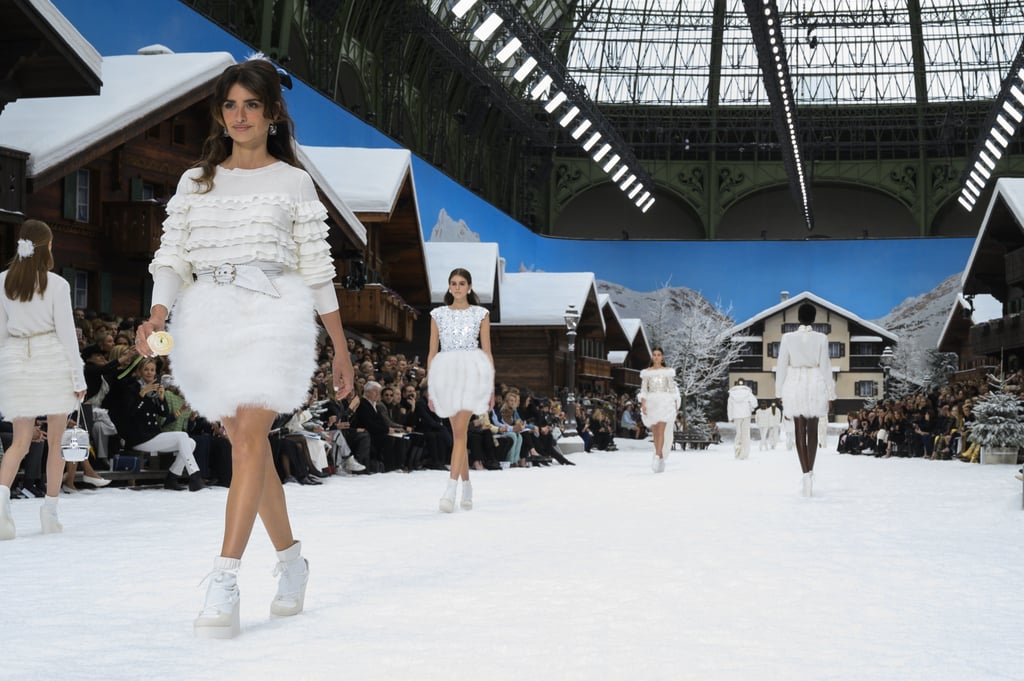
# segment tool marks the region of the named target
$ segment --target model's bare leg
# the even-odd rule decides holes
[[[806,467],[805,472],[813,471],[818,445],[818,432],[819,418],[815,417],[806,419],[806,432],[807,436],[806,453]]]

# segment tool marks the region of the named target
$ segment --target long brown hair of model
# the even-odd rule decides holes
[[[465,278],[470,287],[472,287],[472,277],[469,271],[463,268],[454,268],[448,276],[449,283],[453,277],[458,276]],[[479,305],[479,299],[474,290],[471,288],[469,292],[467,296],[467,301],[472,305]],[[455,301],[450,291],[446,291],[444,298],[444,305],[450,305]]]
[[[10,299],[28,303],[37,292],[41,296],[47,289],[47,274],[53,267],[54,263],[51,250],[49,246],[52,240],[52,232],[47,224],[39,220],[28,219],[20,227],[18,241],[26,240],[32,244],[33,253],[26,257],[17,254],[10,264],[4,285],[5,294]]]

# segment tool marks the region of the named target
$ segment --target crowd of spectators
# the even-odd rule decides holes
[[[988,393],[990,384],[983,378],[974,378],[954,382],[936,390],[910,395],[902,398],[882,401],[870,409],[866,408],[847,414],[847,428],[840,434],[837,449],[840,453],[859,454],[871,454],[877,457],[923,457],[931,459],[955,459],[975,463],[979,461],[980,447],[971,441],[969,435],[974,422],[973,407],[978,398]],[[1018,372],[1009,377],[1008,385],[1013,391],[1024,389],[1024,375]]]

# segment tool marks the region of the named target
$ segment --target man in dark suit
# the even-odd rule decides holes
[[[363,389],[363,395],[356,409],[352,423],[353,427],[361,428],[370,434],[371,448],[371,459],[375,459],[381,462],[384,471],[396,470],[405,466],[406,462],[402,460],[402,449],[400,445],[403,441],[399,438],[392,437],[392,429],[378,409],[381,395],[381,386],[378,382],[370,380],[366,383]]]

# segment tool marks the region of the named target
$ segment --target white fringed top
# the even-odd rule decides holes
[[[198,167],[186,171],[179,182],[176,194],[168,202],[161,243],[150,266],[155,282],[153,302],[170,308],[178,289],[167,291],[159,272],[166,268],[172,270],[185,285],[191,284],[193,272],[212,269],[225,263],[240,264],[256,261],[280,264],[285,270],[297,272],[314,289],[318,311],[325,314],[321,301],[335,300],[333,309],[338,309],[332,283],[336,274],[328,243],[327,211],[319,200],[313,181],[305,171],[281,161],[256,169],[235,169],[217,168],[212,190],[198,194],[200,187],[195,180],[202,172]]]

